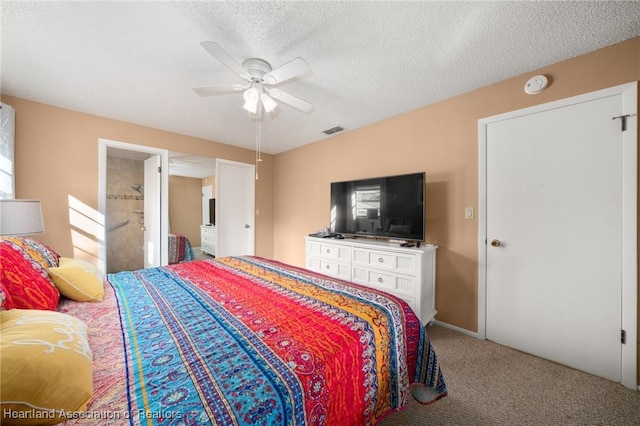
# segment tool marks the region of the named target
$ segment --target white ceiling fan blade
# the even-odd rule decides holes
[[[197,94],[201,96],[212,96],[233,93],[245,89],[246,87],[242,85],[236,84],[231,85],[212,86],[198,87],[192,89]]]
[[[271,89],[269,92],[270,96],[277,100],[287,104],[295,108],[304,112],[310,112],[313,108],[312,104],[302,99],[277,89]]]
[[[305,75],[311,72],[311,68],[309,66],[302,58],[298,57],[287,63],[269,72],[263,76],[264,82],[271,85],[279,84],[291,79]]]
[[[211,41],[204,41],[200,43],[206,51],[220,61],[224,65],[232,71],[239,75],[242,78],[246,80],[250,80],[251,78],[250,74],[236,61],[232,58],[230,54],[225,51],[218,43]]]

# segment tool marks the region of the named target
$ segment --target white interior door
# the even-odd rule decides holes
[[[216,159],[216,227],[217,231],[216,246],[216,256],[254,255],[255,225],[255,165],[224,160]]]
[[[624,216],[629,212],[629,203],[635,204],[635,188],[629,200],[622,188],[631,181],[623,166],[624,141],[620,119],[611,119],[625,114],[622,95],[606,96],[490,122],[486,126],[486,286],[486,337],[496,342],[618,382],[622,380],[623,346],[620,333],[624,326],[622,307],[625,302],[623,277],[630,270],[623,260],[628,258],[627,248],[635,245],[635,223],[630,230]],[[632,331],[635,336],[637,318],[633,319]],[[632,369],[635,377],[635,349],[632,348],[634,365]],[[628,344],[635,345],[635,337]]]
[[[162,250],[161,239],[161,155],[153,155],[144,161],[144,249],[144,268],[155,267],[161,265],[161,252]]]

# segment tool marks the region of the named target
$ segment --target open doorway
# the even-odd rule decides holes
[[[163,265],[167,264],[168,207],[167,203],[168,183],[168,151],[161,149],[115,141],[99,139],[99,209],[105,220],[105,233],[100,241],[99,254],[99,267],[102,272],[111,272]],[[124,263],[119,263],[114,253],[124,248],[130,252],[131,259]]]
[[[192,248],[195,259],[212,258],[215,254],[212,237],[215,232],[214,219],[211,214],[213,210],[214,191],[216,167],[216,159],[211,157],[173,152],[169,152],[169,225],[170,235],[176,235],[175,240],[185,239]],[[170,240],[170,254],[172,249]],[[170,264],[172,260],[170,255]]]
[[[189,239],[197,258],[207,258],[213,256],[254,255],[255,237],[255,172],[254,165],[222,159],[170,152],[169,157],[170,180],[169,201],[170,209],[169,213],[170,233],[185,234]]]
[[[106,233],[105,237],[107,257],[106,268],[107,273],[140,269],[144,267],[144,232],[145,228],[144,189],[144,162],[149,154],[135,151],[129,151],[112,148],[107,148],[106,200],[105,223]]]

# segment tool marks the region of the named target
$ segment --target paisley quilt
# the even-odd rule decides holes
[[[173,234],[169,233],[168,236],[168,263],[171,264],[177,263],[185,261],[190,261],[194,259],[194,254],[193,249],[189,240],[186,236],[178,234]]]
[[[445,396],[447,391],[434,351],[420,322],[405,302],[387,294],[274,261],[251,256],[197,261],[108,275],[112,290],[105,293],[105,304],[112,300],[117,306],[118,339],[111,337],[109,342],[90,342],[98,359],[94,361],[94,398],[88,409],[95,413],[120,412],[128,424],[246,425],[372,425],[387,414],[407,406],[412,384],[428,392],[430,402]],[[114,366],[110,369],[97,365],[105,362]],[[91,423],[86,419],[78,418],[77,423]],[[108,335],[98,328],[104,339]]]

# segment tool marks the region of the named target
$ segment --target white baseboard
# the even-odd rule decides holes
[[[475,332],[456,326],[441,321],[435,320],[434,319],[434,324],[442,327],[450,329],[455,331],[475,338],[479,338],[477,332]]]

